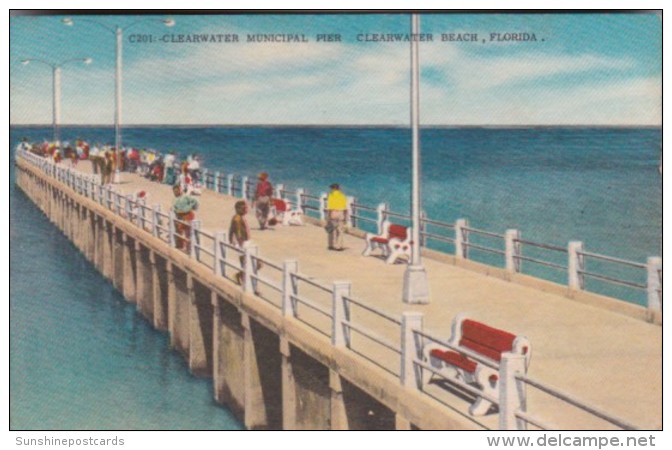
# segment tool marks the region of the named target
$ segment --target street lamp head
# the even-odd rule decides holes
[[[62,23],[68,26],[72,26],[74,23],[72,19],[68,17],[62,19]]]
[[[176,24],[175,23],[174,19],[170,18],[166,19],[163,19],[162,21],[166,27],[172,27]]]

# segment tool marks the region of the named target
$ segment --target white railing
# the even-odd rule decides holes
[[[566,404],[574,406],[619,428],[636,429],[634,425],[527,376],[524,364],[517,355],[503,354],[499,365],[467,349],[455,347],[423,330],[423,314],[416,312],[405,312],[400,319],[352,297],[350,282],[338,282],[328,285],[298,271],[298,261],[287,260],[280,264],[260,256],[256,245],[249,242],[241,249],[226,242],[226,234],[221,231],[212,233],[202,229],[199,221],[179,222],[171,211],[167,214],[161,211],[160,204],[150,208],[142,202],[136,202],[106,186],[101,186],[97,178],[67,169],[27,152],[16,153],[45,173],[72,187],[77,186],[80,194],[92,199],[139,228],[174,247],[181,239],[188,242],[187,255],[212,270],[216,276],[239,282],[244,291],[277,307],[285,318],[298,320],[329,339],[334,346],[354,353],[397,378],[403,386],[423,393],[443,404],[444,400],[427,389],[428,373],[446,379],[423,358],[424,345],[435,343],[457,350],[481,364],[499,371],[499,393],[495,397],[459,380],[450,379],[464,391],[487,399],[499,408],[499,429],[526,429],[528,424],[545,429],[559,429],[546,423],[536,414],[526,411],[526,389],[521,387],[521,383],[538,389]],[[661,281],[662,271],[660,258],[651,258],[646,267],[650,280],[647,288],[652,296],[662,294],[662,288],[656,287]],[[511,261],[523,259],[515,244],[540,245],[522,241],[517,232],[508,232],[502,236],[487,233],[488,237],[505,239],[508,243],[506,252]],[[454,240],[469,248],[468,234],[480,231],[468,227],[466,221],[460,221],[453,227],[441,224],[464,235]],[[612,263],[636,264],[585,252],[575,245],[568,251],[578,259],[587,257],[608,259]],[[375,351],[370,346],[354,344],[354,334],[374,343]],[[189,227],[190,233],[186,236],[176,235],[176,222]],[[387,218],[396,216],[382,204],[374,210]],[[381,349],[388,352],[397,370],[382,360]],[[312,198],[302,191],[296,191],[297,198],[305,208],[305,199]],[[593,276],[578,266],[575,273],[585,276]],[[386,333],[379,331],[385,326],[390,327]],[[270,299],[270,293],[276,294],[277,299]],[[220,175],[210,179],[225,179]],[[365,314],[374,318],[364,319]]]
[[[471,227],[467,219],[459,219],[452,223],[429,218],[424,212],[421,218],[420,245],[444,252],[452,251],[458,259],[473,259],[472,253],[477,253],[481,263],[498,265],[513,273],[530,272],[524,267],[544,268],[546,272],[535,272],[534,276],[558,281],[552,274],[563,274],[570,288],[602,293],[599,287],[604,283],[627,288],[646,294],[648,310],[660,312],[662,305],[662,283],[658,282],[656,277],[650,275],[652,270],[662,270],[662,260],[658,257],[651,257],[646,264],[583,251],[583,243],[570,242],[564,246],[537,242],[522,238],[519,230],[511,229],[498,233]],[[387,203],[380,203],[375,207],[362,204],[355,197],[348,197],[350,225],[355,228],[380,233],[383,220],[410,225],[410,215],[392,211]],[[323,220],[327,194],[312,195],[306,189],[291,189],[283,184],[277,184],[274,194],[309,216]],[[212,173],[206,171],[206,178],[211,180],[207,187],[216,182],[223,187],[217,191],[249,200],[253,197],[253,183],[250,178],[231,174]],[[585,271],[584,256],[601,260],[607,260],[620,268],[627,267],[640,269],[637,273],[633,273],[627,278],[622,274],[611,275]],[[587,278],[598,281],[594,286],[583,282]],[[619,292],[607,294],[613,297],[621,296]],[[483,255],[488,255],[489,259],[483,259]],[[646,281],[636,282],[636,278]]]

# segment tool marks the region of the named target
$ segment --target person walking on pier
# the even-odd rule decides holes
[[[238,248],[242,250],[245,244],[250,238],[250,230],[245,216],[249,210],[247,204],[243,199],[234,203],[235,213],[231,220],[229,227],[229,232],[228,236],[230,244],[237,246]],[[243,284],[244,271],[240,271],[236,274],[235,278],[239,285]],[[240,255],[241,268],[244,268],[244,255]]]
[[[177,248],[189,252],[191,231],[191,223],[195,218],[195,211],[199,208],[198,200],[183,192],[180,185],[174,185],[173,190],[175,197],[173,204],[173,210],[176,216],[175,229],[177,235],[175,240]]]
[[[268,175],[265,171],[258,175],[258,182],[256,186],[255,195],[254,199],[256,212],[256,217],[259,223],[260,230],[266,229],[270,210],[271,197],[273,193],[273,188],[271,184],[268,180]]]
[[[112,151],[106,151],[103,159],[101,162],[101,171],[102,179],[101,181],[103,185],[111,184],[111,176],[114,169],[114,163]]]
[[[335,183],[330,186],[331,192],[328,194],[326,207],[327,219],[326,230],[328,234],[328,250],[343,251],[343,235],[345,231],[345,227],[347,220],[347,198],[340,189],[339,184]]]

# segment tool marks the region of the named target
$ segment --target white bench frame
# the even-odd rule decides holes
[[[425,345],[423,349],[423,360],[448,381],[456,381],[460,384],[474,385],[490,397],[498,398],[499,388],[499,362],[468,348],[462,347],[458,344],[462,338],[462,323],[468,318],[465,313],[460,313],[454,319],[451,326],[451,336],[448,341],[449,347],[433,342]],[[472,373],[438,358],[431,356],[431,351],[436,349],[444,351],[448,350],[459,352],[463,350],[463,354],[476,364],[476,370]],[[511,354],[521,355],[525,356],[525,370],[526,372],[530,362],[532,350],[531,345],[527,337],[518,335],[513,342]],[[493,403],[482,396],[478,396],[469,408],[469,413],[474,416],[481,416],[487,414]],[[428,370],[423,370],[423,385],[427,385],[436,374]],[[483,363],[468,355],[476,354],[488,362],[497,369]],[[494,374],[497,378],[494,382],[490,379]]]
[[[291,202],[281,198],[271,197],[271,212],[273,217],[279,217],[281,214],[282,225],[287,226],[293,225],[300,226],[304,225],[303,218],[303,211],[297,208],[293,208]],[[286,206],[286,211],[278,212],[275,205],[275,201],[282,201]]]
[[[406,227],[406,238],[402,240],[396,237],[390,238],[389,229],[392,224],[386,219],[382,224],[382,234],[367,233],[365,237],[366,247],[363,252],[363,256],[370,256],[373,250],[380,249],[383,255],[386,259],[386,264],[394,264],[399,257],[405,256],[410,260],[412,250],[411,245],[412,227]],[[384,243],[373,241],[373,238],[381,238],[388,241]]]

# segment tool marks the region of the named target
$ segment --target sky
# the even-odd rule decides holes
[[[122,27],[123,80],[122,123],[126,125],[161,124],[209,125],[408,125],[410,121],[410,42],[380,42],[381,35],[410,33],[410,14],[287,14],[189,15],[15,16],[10,18],[10,124],[50,124],[52,120],[52,65],[75,58],[93,58],[91,65],[70,61],[61,67],[61,124],[114,124],[115,27]],[[423,125],[474,126],[568,125],[659,126],[662,122],[662,19],[654,13],[521,14],[429,13],[420,15],[420,31],[428,40],[419,43],[420,77],[420,120]],[[185,42],[187,35],[236,35],[239,42]],[[248,42],[248,35],[298,36],[308,42]],[[45,63],[20,64],[22,59],[40,59]],[[176,24],[168,28],[161,19],[172,18]],[[331,35],[332,41],[318,41],[318,35]],[[72,17],[72,26],[63,23],[63,17]],[[477,39],[458,41],[458,36]],[[453,33],[453,41],[442,39]]]

